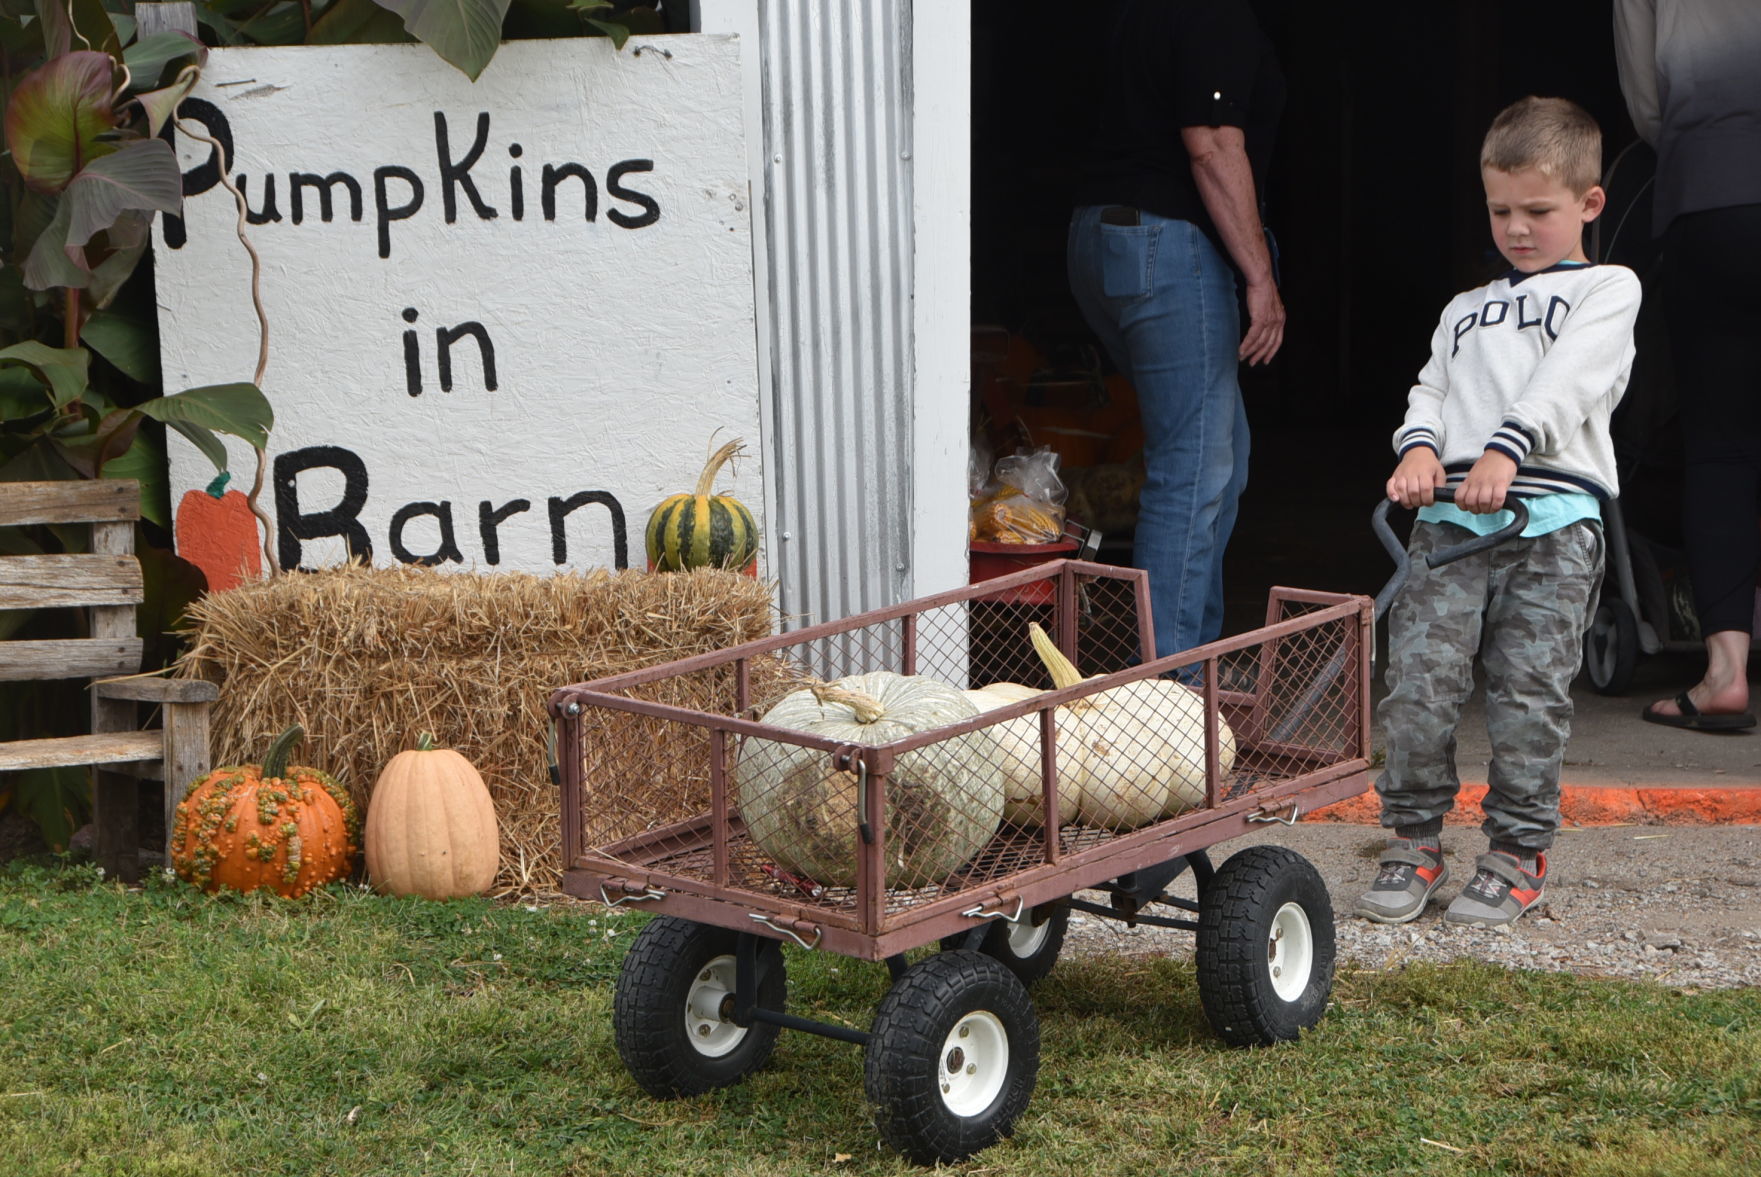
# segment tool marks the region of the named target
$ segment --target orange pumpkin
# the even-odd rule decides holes
[[[417,749],[403,751],[394,756],[379,776],[370,801],[364,836],[367,871],[377,891],[393,895],[445,899],[478,894],[492,885],[500,863],[498,829],[492,800],[479,772],[456,750],[433,748],[433,735],[423,732]]]
[[[175,541],[178,554],[204,571],[211,592],[223,592],[247,581],[261,579],[262,571],[258,524],[246,496],[238,491],[221,492],[230,475],[224,471],[204,490],[188,490],[180,501],[175,520]]]
[[[194,784],[177,809],[172,838],[172,864],[180,877],[208,891],[268,889],[291,899],[348,874],[360,830],[358,813],[346,790],[329,775],[314,768],[286,765],[291,748],[305,733],[297,725],[280,734],[261,763],[219,768]]]

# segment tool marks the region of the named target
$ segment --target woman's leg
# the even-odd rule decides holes
[[[1684,215],[1671,226],[1669,242],[1673,263],[1665,293],[1672,356],[1676,370],[1685,449],[1684,534],[1696,608],[1708,654],[1707,673],[1687,694],[1696,708],[1708,714],[1742,713],[1750,704],[1747,670],[1757,577],[1761,570],[1761,533],[1756,522],[1761,502],[1761,287],[1754,278],[1761,261],[1761,204]],[[1673,715],[1680,711],[1671,700],[1652,705],[1658,714]]]

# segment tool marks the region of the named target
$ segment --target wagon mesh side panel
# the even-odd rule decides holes
[[[649,830],[679,822],[710,808],[709,731],[651,716],[609,708],[588,707],[580,717],[583,841],[587,849],[597,849]],[[728,714],[734,709],[731,676],[703,670],[620,692],[625,697]]]
[[[708,811],[711,803],[710,728],[614,708],[589,706],[579,716],[583,791],[581,812],[584,848],[600,849],[636,835],[685,821]],[[787,659],[774,656],[750,660],[746,672],[748,707],[738,710],[738,672],[732,663],[670,676],[616,692],[621,697],[676,706],[708,716],[755,716],[804,681],[807,672]]]
[[[935,599],[905,617],[852,624],[747,660],[747,708],[740,710],[732,662],[625,689],[623,695],[689,708],[694,723],[588,705],[581,716],[583,848],[641,871],[747,894],[758,911],[782,900],[856,918],[862,856],[876,854],[861,832],[865,818],[879,811],[868,832],[885,850],[875,862],[885,888],[879,911],[888,916],[951,894],[992,888],[1019,872],[1210,805],[1225,804],[1361,755],[1361,633],[1355,613],[1248,643],[1211,660],[1139,677],[1053,709],[1040,707],[899,755],[887,779],[871,777],[860,761],[806,746],[781,727],[760,735],[715,729],[718,718],[761,721],[771,705],[806,682],[881,669],[930,677],[962,690],[1015,682],[1028,693],[1053,687],[1027,635],[1034,621],[1063,645],[1084,677],[1117,672],[1141,662],[1135,579],[1079,576],[1059,594],[1057,579],[965,599]],[[1054,730],[1052,787],[1060,828],[1045,830],[1045,728],[1048,709]],[[1276,597],[1267,624],[1301,618],[1323,606]],[[725,803],[714,809],[712,761],[719,742]],[[1214,680],[1217,708],[1207,717],[1204,686],[1208,674]],[[1069,617],[1059,616],[1059,597],[1074,604]],[[980,716],[996,704],[975,699]],[[876,743],[914,734],[896,730]]]
[[[1239,761],[1227,784],[1224,799],[1254,791],[1366,754],[1361,746],[1361,632],[1356,617],[1348,616],[1316,624],[1234,653],[1220,672],[1223,686],[1246,686],[1251,701],[1232,705],[1233,695],[1224,696],[1223,714],[1237,732]],[[1324,606],[1274,596],[1267,624],[1302,618]]]

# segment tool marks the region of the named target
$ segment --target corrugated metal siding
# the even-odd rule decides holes
[[[781,609],[790,628],[901,601],[910,582],[911,354],[910,0],[760,0],[768,251],[773,427],[767,454],[775,495],[772,521]]]

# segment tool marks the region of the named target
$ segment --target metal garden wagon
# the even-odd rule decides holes
[[[866,1048],[865,1085],[881,1138],[920,1163],[962,1159],[1008,1134],[1027,1103],[1038,1071],[1038,1020],[1026,987],[1053,968],[1072,912],[1194,931],[1201,1002],[1213,1030],[1233,1045],[1292,1040],[1321,1017],[1331,990],[1335,949],[1331,905],[1323,880],[1304,858],[1284,848],[1255,844],[1213,869],[1210,846],[1360,792],[1366,787],[1372,603],[1364,597],[1274,588],[1263,628],[1164,659],[1154,659],[1145,573],[1075,560],[1060,560],[964,588],[662,666],[556,689],[548,706],[557,726],[566,892],[657,913],[634,938],[618,982],[613,1012],[618,1051],[638,1084],[658,1098],[695,1094],[735,1083],[767,1061],[784,1026],[853,1042]],[[877,745],[844,742],[761,722],[769,705],[808,681],[879,668],[971,689],[1010,679],[1043,693]],[[1008,731],[1018,761],[1026,741],[1032,786],[958,866],[929,865],[912,850],[937,827],[912,770],[914,752],[952,740],[1001,750]],[[846,850],[852,871],[818,879],[761,845],[741,814],[756,805],[767,756],[805,751],[838,788],[814,819]],[[784,945],[887,963],[894,981],[866,1032],[787,1013]],[[1103,740],[1081,722],[1128,683],[1171,678],[1192,700],[1190,721],[1134,745],[1130,724]],[[1092,821],[1081,779],[1167,780],[1161,761],[1184,759],[1191,789],[1146,824]],[[1054,690],[1026,635],[1035,620],[1089,679]],[[1197,899],[1176,896],[1170,885],[1190,869]],[[908,962],[907,953],[934,944],[941,950]]]

